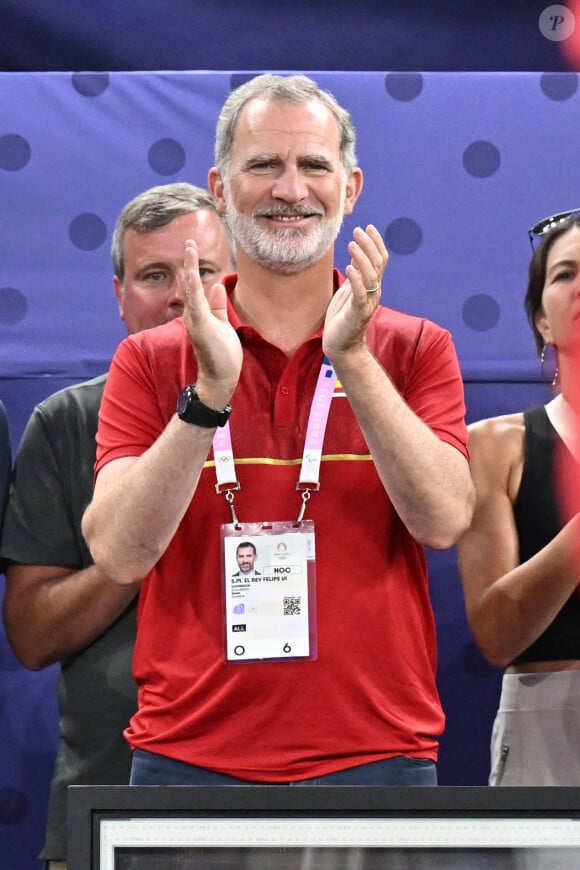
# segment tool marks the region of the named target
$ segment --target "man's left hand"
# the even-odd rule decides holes
[[[381,235],[373,225],[368,225],[365,230],[359,227],[355,228],[352,241],[348,244],[352,262],[346,267],[347,280],[335,293],[328,307],[325,319],[323,334],[323,351],[330,359],[357,347],[364,345],[368,325],[380,301],[382,277],[388,261],[388,254]]]

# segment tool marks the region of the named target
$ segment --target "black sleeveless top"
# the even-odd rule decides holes
[[[557,500],[554,483],[554,462],[556,450],[564,449],[563,443],[553,427],[543,406],[537,406],[524,412],[525,430],[524,463],[521,483],[514,506],[514,516],[519,539],[519,554],[520,564],[526,561],[545,546],[560,530],[564,523]],[[580,595],[574,592],[550,625],[534,643],[514,660],[515,664],[530,662],[568,660],[580,660]]]

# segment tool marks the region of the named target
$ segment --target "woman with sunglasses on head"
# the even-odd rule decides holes
[[[525,307],[541,356],[549,345],[556,354],[558,387],[552,401],[527,411],[484,420],[470,426],[471,467],[476,489],[476,505],[472,525],[457,545],[469,625],[482,652],[492,664],[505,668],[500,703],[492,731],[490,785],[580,785],[580,613],[580,571],[573,552],[580,539],[580,516],[565,509],[557,484],[560,457],[579,463],[576,443],[578,420],[569,403],[569,390],[575,389],[580,375],[573,360],[580,322],[580,213],[574,212],[547,219],[529,231],[541,239],[530,264]]]

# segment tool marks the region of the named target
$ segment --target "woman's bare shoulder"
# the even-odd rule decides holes
[[[469,424],[469,449],[472,472],[477,484],[488,492],[488,487],[505,491],[513,502],[518,490],[523,466],[525,425],[523,411],[511,414],[488,418]]]

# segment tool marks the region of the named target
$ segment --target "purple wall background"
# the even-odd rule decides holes
[[[307,70],[351,110],[359,132],[359,160],[365,172],[365,189],[337,244],[337,265],[346,263],[346,245],[355,224],[376,223],[392,252],[382,295],[385,304],[430,317],[453,331],[465,380],[469,420],[510,411],[547,398],[522,306],[529,254],[527,227],[545,214],[580,205],[579,108],[578,77],[563,58],[562,44],[541,35],[537,21],[547,2],[487,3],[483,13],[456,3],[334,3],[263,4],[218,0],[210,4],[173,0],[133,13],[134,3],[72,0],[48,6],[38,0],[0,0],[0,154],[0,394],[8,409],[14,450],[34,404],[58,388],[104,371],[123,332],[112,291],[109,245],[115,219],[124,202],[148,186],[181,179],[204,185],[211,164],[215,118],[230,89],[255,70]],[[0,628],[0,850],[2,866],[16,870],[35,870],[44,827],[44,810],[56,744],[55,667],[33,675],[19,667]],[[439,687],[448,717],[439,765],[441,784],[483,784],[487,778],[489,733],[499,690],[499,673],[485,663],[470,639],[453,552],[429,554],[432,590],[440,641]],[[91,74],[53,71],[91,69]]]

